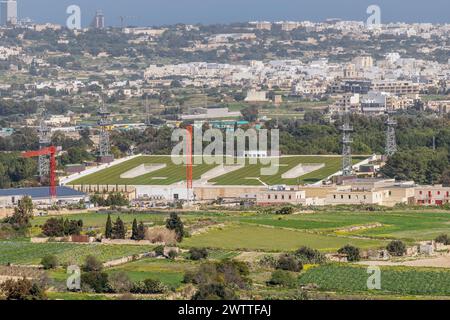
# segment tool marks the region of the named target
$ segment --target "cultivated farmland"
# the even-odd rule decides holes
[[[207,233],[200,234],[187,239],[181,245],[191,247],[206,247],[222,249],[237,250],[286,251],[292,251],[302,246],[307,246],[327,252],[336,250],[345,245],[350,244],[363,248],[374,248],[383,246],[384,242],[379,240],[348,238],[350,237],[339,237],[331,235],[322,235],[294,230],[246,225],[231,225],[223,228],[212,230]]]
[[[424,268],[390,267],[381,267],[381,290],[372,290],[372,293],[383,294],[414,295],[439,295],[446,296],[450,295],[450,270]],[[341,293],[369,293],[367,286],[367,280],[369,276],[367,272],[367,268],[351,265],[331,264],[313,268],[300,275],[299,280],[301,285],[314,284],[318,286],[320,290],[329,291],[333,291]]]
[[[44,243],[40,244],[20,241],[6,241],[0,243],[0,264],[4,264],[11,263],[15,264],[34,265],[39,264],[43,257],[49,255],[55,255],[62,264],[70,264],[72,263],[80,265],[84,262],[85,257],[89,255],[93,255],[103,262],[123,257],[146,252],[151,251],[153,247],[149,246],[117,245],[108,245],[92,244],[88,245],[68,243]]]

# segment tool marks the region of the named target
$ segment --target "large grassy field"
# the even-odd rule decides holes
[[[389,267],[380,267],[381,290],[367,290],[367,282],[368,278],[372,273],[368,274],[366,267],[343,264],[330,264],[310,269],[299,276],[299,281],[301,285],[313,284],[317,285],[319,290],[326,291],[333,291],[341,293],[382,294],[415,295],[431,295],[450,296],[450,270],[441,269],[423,268]]]
[[[18,241],[6,241],[0,243],[0,264],[6,264],[8,263],[28,265],[39,264],[43,257],[49,255],[55,255],[61,264],[70,264],[72,263],[80,265],[83,263],[86,256],[91,255],[95,256],[102,262],[136,254],[148,252],[152,250],[152,246],[116,245],[110,245],[90,244],[90,245],[66,243],[50,243],[36,244],[28,242]]]
[[[341,167],[341,157],[311,156],[291,156],[280,158],[280,166],[277,174],[269,176],[261,175],[261,168],[270,166],[259,163],[257,164],[249,164],[247,158],[245,167],[235,171],[210,180],[209,182],[218,185],[262,185],[262,181],[268,185],[281,184],[292,185],[317,182],[339,171]],[[141,156],[117,165],[113,166],[73,181],[69,185],[117,185],[168,185],[184,181],[186,174],[184,165],[174,165],[170,156]],[[281,175],[300,164],[326,164],[323,168],[294,179],[283,179]],[[122,174],[135,168],[143,164],[166,164],[165,168],[133,178],[120,178]],[[193,166],[193,180],[200,179],[203,174],[217,166],[215,165],[202,164]],[[363,157],[355,157],[354,161],[355,163],[364,159]]]
[[[250,250],[273,251],[291,251],[297,249],[302,246],[307,246],[327,252],[334,251],[345,245],[350,244],[363,248],[371,248],[382,247],[385,243],[379,240],[361,239],[328,235],[323,235],[301,231],[276,228],[247,225],[229,225],[223,228],[217,228],[206,233],[202,233],[186,239],[183,241],[182,246],[187,247],[204,247],[235,250]]]

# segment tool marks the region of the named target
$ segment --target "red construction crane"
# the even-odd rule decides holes
[[[55,157],[57,150],[56,146],[51,146],[35,151],[22,152],[22,157],[27,158],[38,157],[42,155],[50,155],[50,168],[49,172],[50,188],[50,194],[51,198],[56,198],[56,161]]]

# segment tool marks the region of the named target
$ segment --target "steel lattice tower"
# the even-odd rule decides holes
[[[110,156],[110,143],[108,127],[111,125],[108,119],[110,115],[110,113],[107,109],[105,105],[103,104],[100,108],[98,112],[99,119],[98,124],[100,128],[99,141],[99,156],[102,157],[106,156]]]
[[[39,149],[44,149],[48,147],[51,143],[51,131],[44,122],[43,118],[40,122],[40,126],[38,130],[39,142]],[[38,170],[41,182],[49,175],[49,169],[50,161],[48,155],[39,155],[38,162]]]
[[[146,126],[150,126],[151,124],[151,119],[150,108],[148,104],[148,99],[146,96],[145,107],[146,118],[145,122]]]
[[[353,132],[353,128],[350,124],[349,112],[346,110],[344,114],[344,123],[342,127],[341,126],[342,136],[342,176],[352,176],[352,152],[351,145],[353,141],[351,137],[351,133]]]
[[[385,155],[389,157],[395,154],[397,151],[396,135],[395,128],[397,124],[396,120],[392,119],[391,115],[392,113],[393,112],[389,111],[387,113],[387,119],[386,124],[387,128],[386,135],[386,146]]]

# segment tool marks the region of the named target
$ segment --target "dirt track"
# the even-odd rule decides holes
[[[395,262],[391,261],[367,261],[358,263],[362,265],[381,266],[398,266],[421,267],[427,267],[446,268],[450,268],[450,258],[449,254],[444,256],[440,256],[421,259]]]

